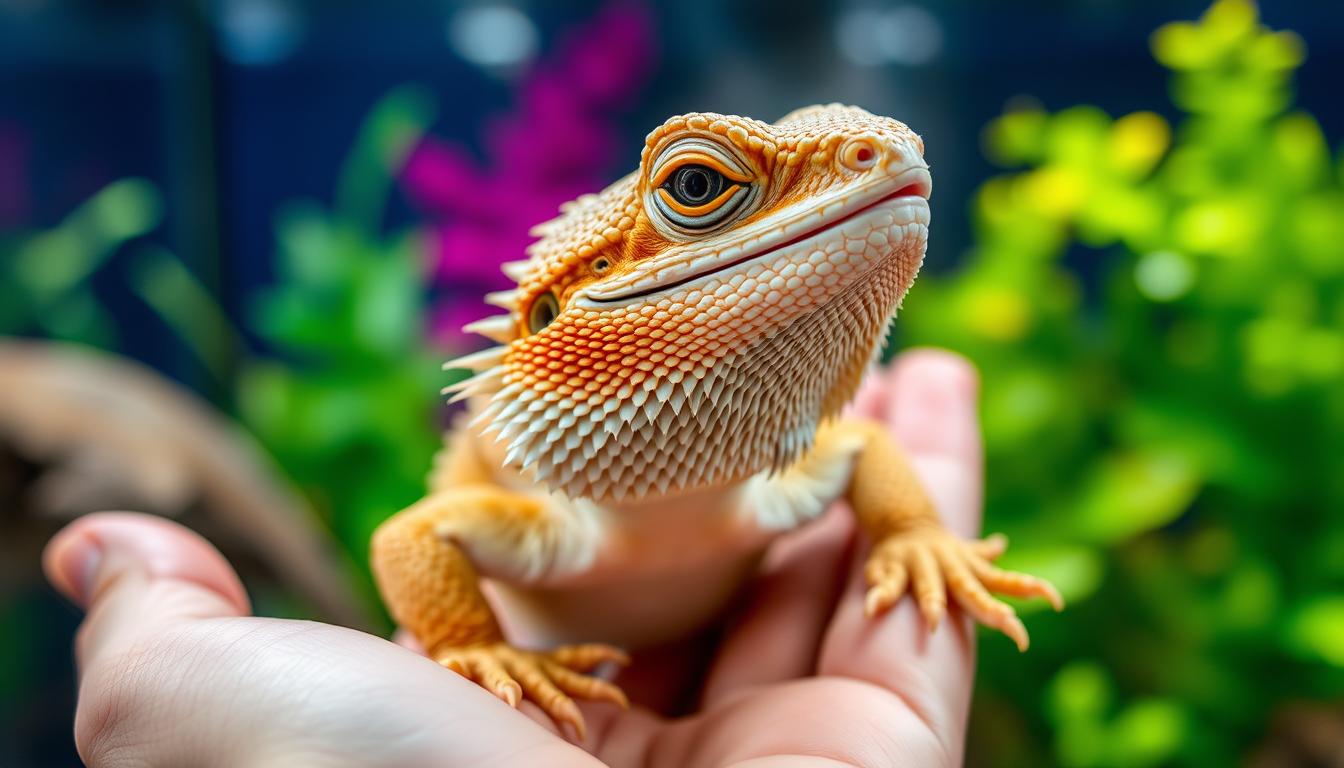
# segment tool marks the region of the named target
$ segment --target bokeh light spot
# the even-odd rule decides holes
[[[1111,157],[1115,167],[1123,172],[1139,175],[1146,173],[1152,169],[1166,151],[1170,141],[1170,129],[1163,118],[1153,112],[1136,112],[1117,119],[1114,124],[1111,139]]]
[[[448,39],[455,52],[465,60],[481,67],[490,69],[509,68],[528,62],[536,53],[538,48],[538,32],[532,20],[518,9],[505,5],[481,5],[463,9],[452,16],[448,26]]]
[[[1187,257],[1173,251],[1159,251],[1146,254],[1139,259],[1134,268],[1134,277],[1136,285],[1141,293],[1151,300],[1163,302],[1172,301],[1188,293],[1194,282],[1195,276],[1194,268]]]
[[[275,64],[290,56],[297,48],[303,36],[304,24],[297,7],[286,0],[228,0],[220,5],[216,18],[217,31],[221,53],[234,63],[245,66],[261,66]]]
[[[1300,610],[1290,624],[1288,631],[1292,645],[1301,655],[1318,658],[1336,667],[1344,667],[1344,643],[1339,640],[1344,637],[1344,597],[1328,596],[1315,599]]]
[[[911,4],[885,9],[866,7],[855,8],[843,12],[838,16],[834,29],[835,43],[841,55],[855,65],[869,67],[891,64],[918,66],[932,62],[941,51],[943,44],[943,28],[938,19],[926,9]]]
[[[1020,293],[1007,288],[987,286],[974,292],[970,299],[969,313],[967,317],[968,325],[985,337],[1001,341],[1011,341],[1019,339],[1025,334],[1031,323],[1033,313],[1025,297]]]

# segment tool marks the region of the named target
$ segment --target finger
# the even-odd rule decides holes
[[[942,350],[920,349],[899,356],[885,375],[887,396],[886,422],[909,455],[925,486],[932,493],[945,527],[963,537],[971,538],[979,531],[980,523],[983,468],[983,449],[977,410],[978,377],[973,366],[962,357]]]
[[[887,394],[884,387],[882,370],[875,367],[871,367],[865,374],[858,391],[844,413],[849,417],[881,421],[885,418]]]
[[[978,388],[978,376],[972,364],[964,358],[948,351],[935,349],[918,349],[899,355],[885,374],[888,383],[886,413],[888,422],[909,452],[929,456],[940,455],[978,466],[980,459],[981,439],[975,406]]]
[[[392,637],[392,642],[404,648],[420,655],[427,655],[422,643],[411,633],[403,628],[398,628],[394,633]]]
[[[739,621],[728,629],[706,677],[702,700],[706,709],[745,689],[809,675],[815,671],[817,651],[833,611],[843,582],[849,546],[853,537],[853,517],[847,509],[835,508],[816,523],[780,539],[771,548]]]
[[[934,632],[914,600],[900,600],[880,616],[871,619],[865,612],[865,581],[861,566],[855,562],[845,594],[822,644],[817,669],[819,676],[858,679],[891,691],[915,713],[951,756],[950,764],[959,764],[969,706],[974,664],[974,634],[968,621],[946,620]]]
[[[507,749],[537,757],[539,765],[594,765],[594,761],[504,707],[474,684],[440,670],[433,662],[361,632],[314,623],[237,617],[249,609],[240,582],[219,553],[199,537],[175,523],[133,514],[96,514],[73,523],[53,538],[44,555],[44,568],[56,588],[90,611],[80,636],[81,684],[76,720],[76,742],[86,765],[271,764],[285,754],[307,755],[278,764],[313,764],[312,752],[333,744],[346,749],[339,757],[349,764],[477,765]]]
[[[153,636],[169,626],[190,619],[246,615],[250,607],[239,578],[216,549],[198,535],[177,524],[151,516],[126,513],[98,513],[81,518],[58,533],[47,546],[43,558],[44,570],[53,586],[88,611],[77,640],[77,659],[81,670],[133,645],[138,639]]]
[[[914,601],[901,601],[879,619],[866,618],[864,601],[867,584],[862,565],[866,552],[853,564],[846,590],[822,645],[818,673],[862,679],[893,691],[914,710],[940,740],[955,763],[960,760],[973,675],[974,651],[972,628],[966,620],[946,621],[932,634]],[[982,452],[977,413],[977,378],[971,365],[954,354],[933,350],[919,350],[901,355],[882,379],[887,398],[886,423],[910,455],[914,467],[945,523],[955,533],[969,538],[978,531],[982,488]],[[929,576],[927,566],[913,567],[909,589],[917,595],[937,576]],[[938,615],[926,597],[921,607]]]

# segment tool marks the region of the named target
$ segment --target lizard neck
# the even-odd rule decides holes
[[[626,409],[619,420],[597,426],[610,431],[605,439],[585,444],[588,454],[571,454],[548,464],[544,456],[539,464],[551,467],[550,477],[538,478],[545,485],[574,497],[593,498],[608,506],[727,488],[763,471],[782,471],[811,448],[820,421],[838,413],[852,397],[869,362],[880,349],[889,320],[903,291],[896,258],[870,265],[871,273],[825,303],[779,326],[762,328],[758,339],[711,362],[698,376],[684,378],[664,401],[651,396],[642,407]],[[587,472],[594,467],[615,481],[594,485]]]

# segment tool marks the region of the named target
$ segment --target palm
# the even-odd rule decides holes
[[[774,554],[769,572],[740,623],[725,635],[703,680],[700,711],[677,720],[665,720],[641,709],[626,713],[607,706],[588,708],[594,753],[610,765],[637,765],[651,743],[670,765],[729,765],[759,757],[808,756],[857,765],[909,764],[934,766],[959,764],[973,655],[968,626],[958,619],[931,637],[911,603],[874,623],[863,616],[863,587],[854,567],[844,578],[826,578],[844,572],[849,529],[847,516],[833,514],[816,529]],[[649,693],[627,683],[637,701]]]
[[[562,738],[538,710],[524,702],[524,717],[476,685],[401,646],[359,632],[320,624],[246,617],[246,599],[232,571],[208,545],[171,524],[134,516],[94,516],[74,524],[54,540],[47,553],[48,574],[59,588],[90,607],[78,646],[82,676],[75,734],[86,762],[384,765],[713,765],[884,764],[958,765],[973,666],[970,628],[958,618],[931,635],[908,600],[877,621],[864,618],[862,585],[848,515],[835,509],[819,523],[779,542],[739,616],[714,644],[694,644],[637,659],[620,680],[638,706],[626,712],[608,704],[584,704],[590,734],[582,749]],[[964,536],[976,533],[980,491],[979,452],[972,381],[962,366],[942,356],[922,352],[880,376],[860,394],[856,411],[889,422],[911,453],[950,528]],[[691,690],[696,699],[693,714],[667,720],[657,710]]]

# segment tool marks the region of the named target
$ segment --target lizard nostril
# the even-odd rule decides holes
[[[862,138],[850,140],[843,148],[840,154],[840,160],[843,165],[851,170],[858,171],[868,170],[876,164],[879,153],[878,149],[872,141]]]

